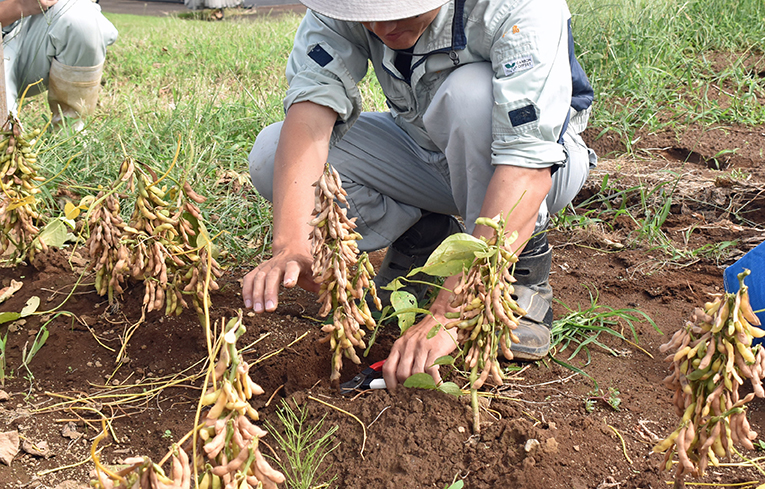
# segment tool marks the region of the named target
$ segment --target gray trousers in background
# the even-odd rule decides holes
[[[456,69],[440,87],[424,117],[425,126],[432,140],[442,151],[436,152],[423,149],[396,124],[389,112],[364,112],[337,145],[331,148],[328,160],[341,176],[344,189],[348,192],[349,217],[357,217],[357,231],[365,238],[358,242],[361,251],[370,251],[387,247],[419,219],[423,210],[437,213],[462,216],[468,232],[472,232],[494,170],[491,161],[491,110],[494,102],[491,87],[492,70],[489,63],[472,63]],[[539,210],[537,229],[545,225],[550,216],[569,204],[583,186],[596,157],[579,135],[586,125],[587,114],[577,114],[573,116],[563,140],[567,161],[553,174],[551,190]],[[273,201],[273,182],[274,158],[282,124],[278,122],[260,131],[249,157],[249,169],[254,186],[264,198]]]
[[[104,62],[107,47],[115,42],[119,33],[111,22],[104,17],[99,5],[90,0],[61,0],[44,13],[24,18],[8,33],[3,36],[3,46],[5,61],[6,95],[9,110],[15,111],[18,100],[28,85],[42,79],[42,86],[38,84],[28,90],[27,97],[46,90],[52,58],[67,66],[94,67]]]

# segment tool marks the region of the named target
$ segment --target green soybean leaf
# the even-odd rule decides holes
[[[182,217],[188,221],[195,234],[189,236],[189,244],[193,247],[204,246],[209,239],[206,237],[200,239],[200,243],[198,245],[197,241],[202,224],[194,215],[187,211],[184,211]]]
[[[196,242],[196,246],[201,248],[209,245],[211,256],[216,260],[219,256],[220,251],[217,245],[212,241],[206,228],[202,221],[196,220],[196,227],[195,231],[197,232]]]
[[[436,359],[433,364],[438,366],[445,365],[453,365],[454,363],[454,358],[450,355],[445,355]]]
[[[464,269],[469,268],[475,258],[477,252],[485,252],[489,249],[487,243],[466,233],[457,233],[446,238],[430,256],[424,266],[415,269],[410,272],[408,276],[421,272],[434,276],[447,277],[461,273]]]
[[[431,339],[437,335],[441,328],[441,324],[440,323],[436,323],[431,329],[426,336],[427,339]]]
[[[408,388],[418,388],[434,390],[436,389],[436,385],[434,380],[432,376],[426,373],[417,373],[407,378],[404,383],[404,386]]]
[[[393,280],[387,284],[380,287],[382,289],[391,291],[395,291],[400,289],[404,287],[404,285],[400,277],[398,277]]]
[[[412,311],[398,314],[399,311],[416,308],[416,302],[415,298],[411,293],[401,290],[397,290],[391,293],[391,304],[396,312],[401,335],[414,324],[416,313]]]
[[[1,313],[0,314],[0,324],[13,321],[20,318],[22,316],[17,312],[3,312]]]
[[[66,241],[68,232],[65,224],[59,219],[55,219],[45,226],[40,232],[36,238],[47,246],[52,246],[60,249]]]
[[[49,332],[45,326],[43,326],[38,333],[35,339],[31,348],[28,352],[24,360],[24,363],[30,363],[39,350],[43,347],[47,340],[49,336]]]
[[[451,382],[445,382],[438,386],[437,390],[453,396],[458,397],[462,395],[462,391],[455,383]]]
[[[498,253],[498,249],[496,246],[492,246],[486,251],[479,251],[475,252],[475,257],[479,259],[486,259],[490,258]]]

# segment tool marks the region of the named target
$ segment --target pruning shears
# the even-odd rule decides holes
[[[384,359],[369,366],[350,380],[341,384],[340,385],[341,394],[347,394],[370,389],[385,389],[386,385],[385,381],[382,377],[382,368],[385,361]]]

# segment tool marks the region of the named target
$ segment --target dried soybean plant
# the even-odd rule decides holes
[[[274,489],[285,480],[284,475],[271,467],[260,452],[259,441],[268,433],[252,423],[259,420],[259,415],[249,402],[253,395],[263,395],[263,389],[250,378],[249,365],[241,356],[236,347],[237,340],[245,331],[240,310],[238,317],[231,318],[226,324],[221,339],[220,354],[206,386],[206,392],[199,401],[202,406],[211,406],[204,414],[202,421],[183,440],[191,439],[192,447],[184,450],[179,446],[174,447],[172,452],[172,476],[168,477],[161,468],[162,462],[155,464],[145,457],[135,457],[124,460],[125,469],[114,471],[100,464],[95,452],[96,440],[92,450],[92,456],[96,469],[91,485],[99,489],[188,489],[192,487],[203,489],[215,488],[238,489],[260,488]],[[187,454],[190,450],[193,455],[194,464]]]
[[[259,420],[258,412],[247,402],[252,396],[263,394],[263,389],[250,378],[249,365],[241,356],[236,347],[236,341],[245,332],[240,309],[238,317],[231,319],[226,326],[219,358],[214,370],[207,394],[203,396],[201,404],[213,406],[207,411],[198,434],[195,452],[197,456],[197,470],[202,472],[200,476],[200,487],[230,487],[238,489],[259,488],[272,489],[285,480],[284,475],[272,468],[265,459],[259,449],[259,440],[268,433],[251,422]]]
[[[149,457],[127,457],[120,466],[112,468],[102,465],[94,449],[105,434],[105,431],[95,439],[91,452],[91,457],[97,469],[90,475],[96,478],[90,482],[90,487],[97,489],[190,489],[194,487],[191,483],[191,468],[188,454],[178,446],[174,448],[172,456],[172,471],[170,475],[166,474],[160,465],[153,463]]]
[[[365,333],[361,325],[373,330],[376,326],[366,299],[368,293],[377,309],[382,309],[373,280],[374,270],[366,253],[359,254],[357,242],[362,236],[355,231],[355,218],[348,219],[346,193],[343,189],[339,174],[327,162],[321,176],[315,184],[315,207],[312,222],[312,254],[314,258],[312,269],[314,281],[321,284],[318,301],[321,305],[319,315],[324,318],[332,311],[332,323],[323,326],[321,330],[329,334],[322,341],[329,341],[332,350],[331,381],[339,379],[344,355],[357,364],[361,362],[354,348],[366,349],[363,337]],[[346,207],[340,207],[337,202],[341,203]]]
[[[107,295],[109,304],[115,304],[115,294],[121,295],[130,265],[130,251],[123,241],[122,237],[126,224],[120,215],[120,202],[115,193],[120,186],[132,180],[135,169],[135,162],[129,158],[125,158],[121,164],[117,182],[114,186],[114,191],[106,192],[100,191],[94,199],[91,195],[83,199],[80,205],[87,205],[89,209],[87,220],[90,233],[85,245],[91,259],[91,265],[95,272],[95,287],[98,294],[102,296]]]
[[[0,197],[0,223],[2,230],[0,237],[0,255],[10,251],[10,258],[14,261],[20,261],[27,258],[32,259],[38,247],[44,252],[47,248],[46,244],[39,238],[39,226],[44,221],[37,207],[37,196],[41,191],[37,186],[46,179],[37,174],[37,154],[35,150],[41,131],[37,129],[24,133],[22,123],[11,113],[1,128],[0,136],[0,186],[2,190]]]
[[[100,194],[92,201],[88,213],[90,235],[87,245],[96,274],[96,289],[100,295],[108,294],[110,303],[114,304],[127,277],[145,282],[143,305],[145,312],[161,310],[164,305],[166,315],[179,315],[186,308],[193,307],[199,315],[204,315],[203,305],[209,298],[209,291],[219,289],[215,279],[222,277],[222,269],[213,256],[213,245],[204,225],[202,214],[196,204],[206,200],[191,188],[187,181],[182,186],[171,181],[170,185],[159,185],[166,175],[159,179],[152,169],[127,158],[122,163],[118,180],[109,192]],[[127,225],[122,222],[116,191],[123,184],[137,191],[134,210]]]
[[[743,281],[750,272],[746,270],[737,276],[741,287],[736,294],[726,293],[692,312],[691,320],[660,348],[663,353],[670,352],[666,359],[670,364],[670,373],[664,380],[664,385],[675,392],[673,401],[676,414],[681,417],[680,424],[669,436],[654,447],[654,452],[666,454],[662,469],[669,471],[676,453],[679,461],[675,474],[676,487],[684,487],[684,476],[702,477],[708,464],[717,466],[720,458],[730,457],[737,445],[753,451],[757,433],[751,430],[746,414],[746,405],[755,397],[765,397],[762,380],[765,375],[765,349],[760,345],[752,347],[752,339],[765,336],[765,331],[757,327],[760,323],[749,302],[748,288]],[[738,390],[748,378],[754,390],[742,398]]]
[[[470,255],[470,259],[453,291],[454,297],[450,305],[456,312],[447,313],[447,318],[453,319],[443,327],[447,329],[457,329],[457,342],[464,354],[464,368],[470,372],[469,377],[472,404],[474,416],[473,427],[476,433],[480,431],[477,392],[489,378],[500,386],[504,381],[498,358],[499,351],[508,361],[514,358],[509,346],[519,340],[513,331],[517,328],[520,317],[527,313],[516,303],[513,297],[515,279],[512,275],[514,264],[519,260],[510,247],[515,239],[514,235],[509,237],[505,235],[505,220],[498,215],[495,219],[483,218],[476,219],[476,224],[488,226],[494,230],[493,237],[477,239],[465,234],[454,235],[445,241],[444,247],[458,246],[463,239],[469,239],[480,246]],[[442,250],[436,250],[433,255],[437,261]],[[428,263],[423,268],[427,274]]]
[[[219,289],[216,279],[222,276],[222,269],[212,255],[212,243],[204,225],[204,220],[200,210],[196,204],[204,202],[205,198],[196,193],[187,181],[181,186],[158,186],[163,178],[158,178],[149,167],[145,173],[138,168],[135,183],[138,192],[127,238],[135,244],[132,274],[133,278],[144,281],[146,287],[143,302],[147,312],[160,309],[164,306],[166,315],[178,315],[189,306],[186,297],[200,316],[204,315],[203,303],[209,298],[209,290]],[[207,282],[208,290],[204,289]]]

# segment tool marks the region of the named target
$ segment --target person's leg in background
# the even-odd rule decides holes
[[[7,100],[9,110],[16,112],[19,99],[27,87],[42,79],[41,84],[31,86],[27,92],[27,97],[48,89],[48,97],[54,125],[60,124],[63,117],[73,117],[81,128],[83,117],[92,113],[97,103],[107,46],[115,42],[118,35],[116,28],[101,14],[100,6],[89,0],[61,0],[44,13],[22,19],[13,31],[5,35],[4,42]]]

